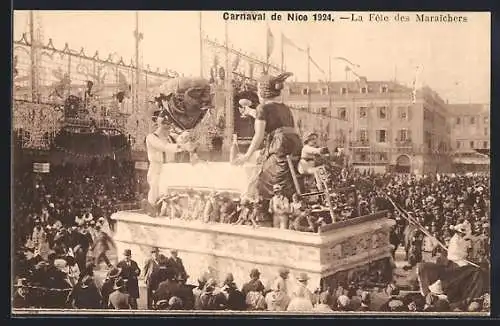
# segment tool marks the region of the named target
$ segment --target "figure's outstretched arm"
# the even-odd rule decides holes
[[[149,145],[153,148],[159,151],[166,152],[170,152],[174,153],[182,151],[181,145],[169,143],[159,138],[154,135],[151,134],[147,136],[146,140]]]

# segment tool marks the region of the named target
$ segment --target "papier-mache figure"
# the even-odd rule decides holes
[[[179,204],[180,196],[177,194],[173,194],[169,199],[169,208],[170,212],[169,214],[169,218],[174,219],[183,217],[182,216],[182,209],[180,203]]]
[[[193,220],[202,220],[205,204],[206,198],[204,197],[206,197],[204,193],[196,193],[195,196],[195,202],[193,214]]]
[[[197,202],[197,201],[194,190],[191,189],[186,192],[186,205],[182,212],[182,219],[187,220],[191,220],[195,219],[194,215],[196,212],[195,213]]]
[[[161,196],[160,197],[158,201],[157,200],[156,206],[159,207],[159,212],[157,216],[160,217],[164,217],[168,216],[169,212],[169,201],[170,195],[166,194],[165,194]]]
[[[159,196],[159,184],[162,165],[166,163],[177,162],[187,156],[192,162],[197,160],[196,150],[198,141],[197,137],[200,124],[207,115],[208,109],[212,102],[210,86],[207,80],[200,78],[191,78],[179,77],[171,80],[164,86],[164,92],[154,99],[159,109],[153,115],[153,120],[157,126],[157,130],[146,137],[146,144],[148,155],[148,159],[150,163],[147,180],[150,187],[148,195],[148,201],[153,212],[156,208],[155,204]]]
[[[203,214],[203,221],[207,223],[210,223],[219,222],[220,218],[220,194],[216,192],[212,192],[207,199],[204,209]]]
[[[239,217],[235,224],[242,225],[251,225],[255,227],[259,226],[258,225],[256,219],[255,220],[256,215],[256,211],[253,204],[250,200],[246,198],[242,198],[240,205]]]
[[[230,195],[226,195],[221,198],[220,207],[220,222],[222,223],[229,224],[233,223],[238,219],[237,215],[236,206],[229,196]]]
[[[327,148],[320,148],[318,145],[318,134],[313,132],[306,135],[303,141],[304,143],[302,148],[300,162],[299,160],[298,170],[300,174],[314,175],[318,189],[323,190],[323,183],[318,174],[316,159],[318,155],[327,154],[329,152]]]
[[[288,199],[284,196],[281,185],[277,184],[273,186],[274,194],[270,201],[269,206],[269,212],[273,217],[273,227],[278,228],[284,229],[288,229],[288,223],[290,212],[290,204]]]

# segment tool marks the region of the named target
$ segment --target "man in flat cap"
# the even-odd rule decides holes
[[[143,270],[144,278],[146,283],[147,289],[147,309],[153,309],[153,292],[157,289],[151,286],[151,277],[153,274],[153,272],[157,272],[160,268],[160,263],[159,259],[160,255],[159,252],[159,248],[155,247],[151,249],[151,256],[145,263]]]

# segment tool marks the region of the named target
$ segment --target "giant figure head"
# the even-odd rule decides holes
[[[165,122],[174,124],[178,128],[182,130],[188,130],[192,129],[201,122],[207,110],[212,104],[211,88],[207,80],[201,78],[180,77],[169,80],[163,87],[159,97],[154,98],[161,112],[160,116],[166,116]]]

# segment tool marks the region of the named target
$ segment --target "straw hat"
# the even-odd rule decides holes
[[[255,268],[251,270],[250,275],[251,278],[255,277],[259,277],[261,274],[259,270]]]
[[[298,277],[297,279],[299,282],[308,281],[310,279],[308,275],[306,274],[308,273],[301,272]]]
[[[305,143],[305,144],[312,140],[313,138],[318,137],[320,136],[315,132],[310,132],[308,133],[307,133],[303,139],[303,143]]]
[[[283,267],[279,269],[279,275],[288,275],[290,272],[291,271],[287,268]]]
[[[253,104],[252,103],[249,99],[240,99],[239,102],[238,102],[241,107],[249,107]]]
[[[25,278],[18,278],[17,280],[17,284],[16,282],[15,287],[23,287],[27,285],[27,279]]]
[[[438,299],[446,299],[446,295],[444,293],[441,282],[439,279],[438,281],[437,281],[429,286],[428,288],[431,292],[434,295],[438,297]]]

